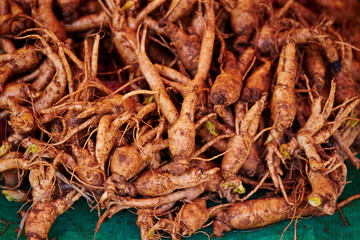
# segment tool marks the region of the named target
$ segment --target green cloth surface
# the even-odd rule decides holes
[[[297,224],[296,233],[297,239],[305,239],[309,240],[320,239],[324,240],[347,239],[360,239],[360,200],[355,200],[347,206],[341,209],[349,225],[345,226],[340,214],[337,210],[334,215],[300,219]],[[98,218],[98,213],[96,209],[91,212],[85,200],[83,198],[73,205],[73,208],[57,218],[48,235],[49,239],[64,240],[76,239],[81,240],[90,240],[94,239],[94,231]],[[119,213],[104,222],[95,237],[95,239],[126,239],[131,240],[140,239],[140,233],[136,223],[136,215],[128,210]],[[264,228],[248,231],[236,231],[225,233],[222,239],[226,240],[241,239],[247,240],[264,239],[280,239],[283,232],[286,227],[291,221],[287,220]],[[8,202],[2,194],[0,197],[0,219],[9,222],[9,227],[6,232],[0,235],[0,239],[16,239],[17,231],[21,218],[17,212],[23,204],[21,203]],[[339,199],[340,201],[360,192],[360,173],[352,165],[347,162],[348,168],[348,177],[347,181],[352,181],[346,185],[343,193]],[[294,239],[294,222],[284,234],[283,239]],[[192,240],[209,239],[206,234],[200,232],[186,239]],[[202,230],[210,235],[212,231],[212,227]],[[6,224],[0,223],[0,233],[4,228]],[[26,239],[23,232],[20,239]]]

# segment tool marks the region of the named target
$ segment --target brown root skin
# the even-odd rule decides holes
[[[241,173],[242,173],[246,176],[251,177],[255,176],[259,171],[262,164],[262,162],[259,156],[258,151],[254,143],[251,147],[250,152],[246,160],[240,169]]]
[[[43,37],[39,35],[34,34],[31,36],[41,41],[42,46],[41,51],[45,54],[55,67],[57,73],[50,83],[49,82],[43,91],[42,91],[40,96],[36,100],[34,104],[34,108],[39,111],[43,109],[48,108],[60,99],[66,92],[66,87],[68,82],[67,73],[64,64],[63,60],[66,61],[66,59],[62,59],[58,54],[58,52],[54,52],[47,41]]]
[[[221,174],[221,171],[212,171],[214,172],[208,175],[208,179],[206,183],[206,191],[211,192],[215,192],[219,194],[223,194],[221,192],[221,183],[223,182],[223,178]],[[212,162],[206,162],[206,164],[203,168],[204,171],[207,171],[211,169],[212,168],[219,168],[219,166]]]
[[[253,138],[257,131],[261,114],[264,108],[265,108],[266,96],[263,96],[260,100],[256,102],[244,116],[243,115],[242,108],[236,111],[237,118],[236,122],[238,125],[241,120],[241,125],[236,127],[237,134],[233,137],[229,139],[226,152],[224,155],[221,165],[221,171],[224,181],[222,184],[222,188],[223,188],[229,201],[233,201],[236,200],[229,191],[232,190],[233,192],[242,193],[244,191],[241,180],[237,176],[238,172],[244,164],[250,153],[253,143],[254,139]]]
[[[114,196],[114,202],[111,204],[116,204],[123,207],[123,209],[128,208],[153,208],[158,207],[174,202],[181,200],[181,199],[192,200],[196,198],[205,191],[205,183],[202,183],[194,187],[191,187],[171,193],[167,195],[151,198],[137,198]]]
[[[2,49],[6,54],[10,54],[15,53],[17,49],[13,40],[8,38],[0,38],[0,45]]]
[[[136,32],[132,29],[127,26],[125,22],[125,16],[121,15],[118,13],[114,13],[113,17],[112,18],[112,27],[113,39],[117,52],[124,63],[126,65],[131,65],[135,68],[139,68],[137,66],[137,57],[136,53],[131,44],[131,42],[135,43],[136,41]],[[140,74],[138,72],[136,75]]]
[[[139,209],[154,208],[167,210],[172,207],[175,202],[182,200],[186,201],[190,201],[199,197],[205,190],[205,184],[203,183],[194,187],[188,188],[174,192],[170,194],[163,196],[151,198],[136,198],[126,197],[114,196],[114,201],[109,204],[109,207],[113,206],[107,210],[100,218],[98,222],[96,227],[95,232],[98,232],[99,228],[100,228],[101,224],[105,219],[107,217],[111,218],[115,214],[120,211],[124,209],[135,208]]]
[[[27,239],[38,240],[46,239],[49,231],[56,218],[63,213],[69,208],[70,208],[73,203],[80,198],[79,194],[68,201],[63,199],[49,200],[42,200],[34,204],[26,220],[25,225],[25,234]]]
[[[51,227],[57,216],[58,216],[65,212],[76,201],[82,196],[79,193],[75,195],[75,190],[67,194],[63,199],[59,198],[55,200],[51,199],[55,189],[53,185],[53,181],[55,176],[53,171],[52,166],[47,169],[46,173],[41,174],[40,169],[34,169],[30,171],[29,179],[31,185],[33,189],[33,196],[34,202],[25,222],[25,234],[28,239],[46,239],[49,231]]]
[[[255,11],[256,8],[254,2],[250,0],[237,0],[237,3],[234,9],[230,13],[230,21],[231,27],[233,31],[237,36],[235,41],[235,45],[247,45],[250,38],[254,30],[258,25],[258,17]]]
[[[356,83],[351,73],[347,70],[343,68],[340,72],[336,73],[335,74],[336,91],[335,96],[335,105],[339,105],[346,101],[348,99],[355,98],[353,97],[358,97],[360,93],[359,92],[356,86]]]
[[[211,102],[215,105],[223,105],[228,106],[235,102],[240,96],[240,95],[242,88],[242,75],[240,74],[239,73],[238,69],[234,69],[230,70],[227,70],[219,74],[215,80],[214,84],[212,85],[210,98]]]
[[[154,170],[150,170],[146,171],[139,175],[134,183],[138,193],[144,196],[151,196],[149,197],[162,196],[171,193],[178,189],[182,189],[195,186],[207,181],[207,177],[198,169],[190,169],[181,176],[177,176],[170,173],[165,172],[161,172]]]
[[[219,173],[219,169],[217,165],[211,162],[202,162],[202,164],[193,164],[193,167],[189,168],[187,172],[180,176],[177,176],[167,172],[163,172],[159,169],[153,170],[148,170],[144,172],[137,178],[135,182],[135,186],[139,193],[139,194],[147,196],[158,196],[162,195],[169,194],[178,189],[190,188],[204,183],[207,191],[215,192],[219,192],[220,186],[220,182],[222,181],[222,177]]]
[[[0,162],[0,172],[2,172],[13,169],[22,169],[26,170],[29,166],[30,165],[29,161],[23,158],[9,158],[5,159],[1,159]]]
[[[17,58],[2,65],[0,69],[0,92],[2,92],[4,86],[7,79],[15,74],[21,74],[26,72],[36,67],[40,62],[42,58],[42,54],[32,46],[26,46],[24,47],[19,49],[13,54],[17,54]]]
[[[277,70],[277,76],[276,85],[271,98],[270,105],[271,117],[273,121],[276,125],[276,129],[281,129],[280,132],[291,126],[296,114],[294,89],[295,85],[297,69],[298,64],[297,63],[296,50],[295,43],[290,43],[283,47],[280,57]]]
[[[312,10],[307,8],[301,4],[297,2],[293,2],[292,5],[292,10],[295,11],[295,12],[298,18],[299,15],[306,20],[307,24],[314,25],[316,25],[316,21],[318,21],[318,17],[316,13]],[[302,23],[305,25],[302,21],[301,23]]]
[[[143,161],[139,152],[136,146],[132,145],[133,146],[123,146],[115,149],[114,153],[111,156],[109,162],[110,160],[110,169],[112,173],[115,173],[122,176],[127,180],[134,177],[137,174],[143,163]]]
[[[198,230],[202,228],[202,227],[209,218],[209,213],[207,208],[206,207],[206,200],[204,199],[198,198],[189,203],[185,203],[181,209],[176,217],[175,221],[177,221],[181,223],[181,234],[187,236],[185,235],[189,236]]]
[[[260,99],[262,95],[267,93],[269,91],[271,79],[269,75],[270,74],[271,66],[271,62],[269,61],[265,61],[265,63],[254,70],[254,72],[245,80],[245,84],[241,95],[241,100],[249,102],[254,102]]]
[[[127,181],[138,175],[144,168],[150,164],[150,162],[158,151],[165,148],[168,148],[168,141],[161,141],[155,144],[149,143],[144,146],[139,150],[136,144],[129,146],[124,146],[116,148],[114,152],[110,158],[110,168],[112,175],[106,180],[105,185],[106,189],[99,202],[104,206],[107,204],[108,200],[112,198],[115,194],[115,190],[117,189],[119,195],[126,195],[135,196],[137,195],[137,191],[133,184]],[[142,145],[141,143],[146,141],[140,138],[139,141],[140,146]]]
[[[108,200],[113,196],[116,194],[122,196],[129,196],[134,197],[138,195],[138,193],[134,185],[128,181],[123,176],[116,173],[111,173],[113,174],[109,177],[108,177],[104,184],[104,185],[106,189],[100,200],[101,205],[106,205]]]
[[[268,138],[265,143],[266,145],[267,155],[265,157],[271,178],[276,188],[282,187],[282,181],[278,174],[282,175],[282,171],[276,161],[280,161],[273,156],[278,150],[278,143],[282,140],[283,136],[284,130],[292,126],[294,120],[296,115],[295,95],[294,91],[298,65],[296,51],[296,47],[294,42],[290,42],[283,47],[281,51],[277,69],[277,76],[275,88],[271,97],[270,106],[271,118],[274,123],[274,128],[271,129]],[[283,189],[282,193],[287,201],[286,192]]]
[[[259,36],[257,42],[257,48],[259,52],[263,55],[266,55],[270,53],[270,55],[272,55],[276,54],[275,43],[276,39],[274,38],[276,31],[276,27],[270,24],[266,24],[260,29]]]
[[[134,177],[147,166],[152,158],[156,152],[163,149],[168,147],[168,141],[164,140],[157,143],[149,143],[144,145],[140,150],[136,144],[129,146],[124,146],[116,148],[114,152],[110,158],[110,168],[111,172],[116,173],[124,177],[128,180]]]
[[[152,64],[145,51],[145,45],[146,29],[144,30],[141,41],[137,42],[137,47],[134,42],[133,42],[137,59],[140,69],[146,80],[149,85],[150,89],[154,91],[158,91],[159,93],[154,95],[155,100],[159,107],[162,113],[171,125],[179,118],[179,114],[168,94],[166,91],[164,84],[161,79],[161,78],[154,65]]]
[[[321,215],[323,215],[317,211],[317,209],[303,203],[296,208],[287,204],[284,198],[279,198],[271,197],[269,198],[255,199],[236,203],[225,211],[218,213],[217,217],[213,225],[214,229],[212,235],[216,237],[221,237],[224,232],[228,232],[233,229],[244,230],[259,228],[281,221],[292,218],[294,216]]]
[[[161,239],[161,235],[157,233],[159,231],[167,233],[170,235],[172,240],[180,240],[180,223],[176,222],[176,221],[165,218],[160,218],[158,222],[151,228],[151,234],[154,234],[155,231],[156,235],[155,236],[151,236],[153,237]]]
[[[43,200],[33,205],[25,223],[25,234],[28,239],[35,239],[39,240],[47,238],[47,235],[50,229],[56,218],[59,214],[54,204],[56,203],[51,200],[46,200],[48,201]],[[58,200],[57,205],[61,204]]]
[[[19,184],[19,180],[18,171],[17,169],[12,169],[5,171],[1,172],[1,178],[0,178],[3,183],[3,188],[6,189],[13,189],[17,188],[18,184]]]
[[[154,65],[161,76],[163,76],[172,81],[177,82],[183,84],[188,84],[191,80],[187,77],[181,73],[174,69],[166,66],[167,65],[154,64]]]
[[[95,153],[96,159],[99,164],[100,168],[105,172],[105,166],[110,153],[114,145],[116,138],[119,133],[119,128],[124,124],[131,118],[132,114],[131,112],[125,112],[114,119],[112,115],[107,114],[102,117],[99,122],[98,128],[98,132],[96,136],[96,140]]]
[[[160,21],[160,22],[167,21],[173,23],[180,19],[180,18],[184,17],[189,14],[192,9],[194,5],[197,1],[195,0],[188,0],[184,1],[180,0],[172,0],[170,5],[168,11]]]
[[[5,14],[0,16],[0,35],[2,35],[11,34],[16,35],[27,29],[32,27],[32,21],[23,14]]]
[[[132,112],[136,110],[136,103],[130,98],[125,99],[125,101],[122,101],[122,95],[117,94],[115,95],[111,95],[99,100],[99,101],[88,104],[85,104],[88,102],[80,102],[81,107],[75,105],[74,108],[79,108],[83,110],[77,117],[78,118],[86,118],[92,115],[97,114],[115,113],[116,114],[127,111]],[[72,109],[71,105],[69,109]]]
[[[316,90],[320,90],[325,84],[326,68],[325,62],[322,55],[321,54],[321,49],[315,45],[313,44],[306,48],[303,67],[304,66],[305,70],[309,77],[312,81],[312,86],[314,86]]]
[[[307,174],[310,185],[311,185],[312,191],[307,198],[308,203],[309,203],[320,211],[321,213],[331,215],[336,211],[336,203],[338,198],[341,194],[346,184],[347,168],[343,162],[341,165],[330,173],[325,175],[322,171],[315,171],[312,169],[309,170]]]
[[[334,121],[331,127],[322,129],[319,133],[313,136],[314,143],[317,144],[321,144],[323,143],[330,138],[335,131],[339,128],[344,121],[355,108],[359,106],[360,102],[360,98],[356,98],[345,106],[343,106],[336,116]]]
[[[11,113],[10,118],[9,124],[10,124],[15,132],[21,134],[28,134],[34,130],[35,128],[35,121],[33,115],[31,111],[24,107],[22,107],[20,112],[15,113],[13,112]]]
[[[226,107],[223,105],[214,105],[214,110],[221,119],[225,124],[232,128],[235,128],[235,121],[233,113],[231,108],[230,107]]]
[[[72,22],[78,18],[78,16],[77,11],[76,11],[80,4],[80,0],[56,0],[58,4],[61,9],[65,24],[66,23]]]
[[[77,166],[73,169],[78,176],[85,182],[91,185],[96,186],[100,186],[103,184],[105,177],[105,172],[101,170],[97,161],[96,161],[94,156],[90,155],[89,151],[88,150],[76,145],[72,145],[72,153],[75,158]]]
[[[29,180],[30,184],[33,189],[32,191],[34,202],[27,218],[25,222],[25,235],[30,239],[45,239],[55,219],[59,214],[57,211],[56,206],[52,200],[51,196],[54,192],[55,188],[52,184],[55,176],[54,168],[51,166],[46,169],[46,171],[42,175],[40,169],[31,169],[29,176]]]
[[[249,48],[241,57],[238,64],[235,55],[231,52],[227,50],[224,60],[224,68],[222,72],[217,76],[211,88],[210,101],[215,105],[223,105],[228,106],[230,105],[239,99],[242,90],[243,84],[243,75],[245,72],[253,57],[254,52],[252,48]]]
[[[110,21],[108,16],[105,11],[98,11],[98,12],[81,17],[70,23],[66,24],[65,23],[64,29],[65,27],[66,32],[79,32],[89,30],[95,28],[103,27],[108,26]]]
[[[12,127],[14,132],[18,133],[19,134],[27,134],[31,132],[35,127],[35,122],[33,114],[29,109],[23,106],[20,106],[13,97],[9,97],[7,98],[0,98],[0,108],[3,109],[8,110],[10,114],[10,119],[9,123]]]
[[[289,213],[290,207],[283,198],[266,198],[262,199],[251,200],[235,204],[224,212],[220,212],[217,216],[214,226],[213,235],[217,237],[222,236],[224,231],[230,231],[233,229],[237,229],[241,230],[252,229],[261,227],[280,221],[287,219]]]
[[[195,108],[197,103],[198,97],[197,92],[193,91],[186,96],[183,102],[179,118],[175,122],[168,131],[169,145],[169,149],[173,156],[175,161],[172,171],[179,175],[183,174],[189,166],[189,161],[188,159],[195,149],[195,139],[196,133],[194,120]]]
[[[35,145],[37,148],[42,150],[41,153],[41,156],[45,158],[55,158],[58,154],[59,156],[59,150],[58,150],[52,146],[50,147],[44,142],[35,138],[31,137],[27,137],[27,138],[22,139],[21,143],[20,143],[23,148],[27,149],[30,147]],[[66,154],[67,156],[66,157],[70,156],[71,159],[71,156],[67,154]],[[43,151],[45,149],[47,150]]]
[[[59,40],[64,41],[68,38],[65,29],[63,25],[57,18],[53,11],[53,0],[38,0],[37,3],[37,8],[35,8],[35,7],[31,9],[31,16],[36,20],[40,22],[44,27],[49,29],[50,30],[56,35]]]
[[[170,38],[172,43],[175,47],[185,67],[189,72],[193,73],[195,72],[199,62],[199,55],[201,46],[199,37],[198,36],[194,34],[192,35],[188,35],[182,32],[178,29],[173,32],[175,30],[171,29],[168,29],[169,34],[171,33],[175,35],[169,37]]]
[[[182,29],[178,27],[174,24],[170,22],[164,22],[160,25],[157,21],[148,18],[145,21],[149,28],[155,31],[160,34],[164,34],[166,36],[170,38],[171,43],[175,48],[178,55],[187,70],[192,73],[196,72],[199,60],[199,55],[201,47],[201,41],[199,37],[195,34],[189,35]]]
[[[320,165],[321,167],[322,163],[321,158],[315,149],[313,137],[325,124],[326,119],[330,116],[334,102],[335,92],[335,86],[336,86],[334,82],[332,82],[330,91],[329,96],[327,100],[323,110],[321,108],[321,98],[315,99],[311,107],[311,114],[304,126],[297,132],[297,141],[300,148],[304,150],[306,155],[309,160],[309,164],[311,169],[316,170],[316,166]]]
[[[251,136],[249,134],[245,133],[240,133],[229,139],[227,147],[227,151],[225,155],[224,156],[221,166],[222,175],[226,179],[230,178],[233,175],[235,175],[244,163],[250,153],[251,148],[253,140]]]
[[[197,134],[202,138],[203,143],[206,143],[216,138],[207,128],[207,127],[203,126],[205,127],[199,127],[201,128],[197,130]],[[227,148],[227,140],[225,139],[220,139],[220,140],[216,142],[211,146],[216,149],[220,152],[225,152]]]
[[[36,97],[36,93],[30,89],[28,84],[24,83],[11,82],[6,84],[4,88],[2,93],[0,94],[0,98],[5,98],[3,99],[12,98],[17,104],[21,105],[25,105],[30,98],[34,98]]]
[[[312,206],[316,207],[325,214],[332,215],[336,212],[336,203],[338,196],[338,191],[337,184],[330,179],[329,176],[324,176],[321,171],[315,171],[311,169],[308,173],[307,176],[312,189],[312,193],[308,197],[308,201]]]
[[[150,209],[139,209],[137,212],[137,221],[136,223],[140,230],[141,239],[144,240],[159,240],[161,239],[160,236],[153,236],[154,234],[152,228],[154,225],[155,224],[154,219],[154,210]]]
[[[238,62],[237,63],[239,69],[242,74],[245,74],[249,67],[255,55],[255,51],[253,47],[251,46],[249,46],[244,52],[241,56]]]
[[[61,141],[66,135],[70,133],[75,129],[79,127],[85,121],[82,119],[78,119],[77,117],[79,113],[79,112],[72,110],[68,110],[63,116],[63,123],[61,123],[59,119],[56,119],[50,123],[51,130],[51,134],[53,134],[53,140],[56,141]],[[69,143],[75,143],[73,142],[79,143],[79,138],[80,140],[81,138],[82,140],[86,133],[86,130],[81,130],[71,136],[66,142]],[[83,141],[80,142],[81,144]]]
[[[209,218],[209,212],[206,206],[206,199],[198,198],[188,203],[184,203],[184,204],[179,211],[174,220],[170,220],[165,218],[160,218],[160,220],[153,226],[152,231],[161,230],[170,234],[172,238],[176,237],[176,239],[180,239],[180,236],[190,236],[197,231],[202,228],[205,223]]]
[[[54,76],[56,71],[54,66],[49,59],[45,59],[39,68],[40,70],[40,72],[38,76],[31,84],[31,88],[35,90],[35,91],[39,91],[43,90],[46,86],[52,79]]]
[[[293,42],[297,44],[308,44],[314,41],[320,45],[324,52],[327,58],[331,65],[332,70],[335,72],[339,72],[341,69],[341,65],[339,57],[336,49],[332,41],[327,35],[328,35],[326,31],[327,26],[319,25],[315,28],[303,28],[305,27],[293,29],[291,31],[281,32],[277,34],[277,29],[281,28],[281,24],[271,23],[264,25],[260,31],[258,39],[257,44],[258,49],[262,55],[266,55],[269,53],[274,56],[278,52],[277,48],[283,47],[289,42]]]

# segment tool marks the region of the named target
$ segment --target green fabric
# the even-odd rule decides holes
[[[310,219],[301,219],[297,224],[296,234],[298,239],[306,239],[310,240],[315,239],[329,240],[340,239],[360,239],[360,199],[341,209],[349,225],[345,226],[340,214],[338,211],[332,216],[315,217]],[[73,208],[57,218],[49,233],[49,239],[64,240],[74,239],[85,240],[90,240],[94,239],[94,231],[98,218],[98,214],[96,210],[89,212],[89,208],[85,200],[82,199],[74,204]],[[140,239],[139,229],[136,225],[136,215],[128,211],[124,211],[117,214],[112,218],[103,223],[99,231],[96,235],[96,239],[126,239],[131,240]],[[222,239],[226,240],[235,239],[280,239],[282,233],[290,221],[286,221],[263,228],[251,231],[235,231],[225,234]],[[23,203],[18,203],[8,202],[1,194],[0,199],[1,212],[0,210],[0,219],[10,223],[9,227],[4,234],[0,235],[0,239],[16,239],[17,234],[16,229],[18,228],[21,218],[17,216],[17,212]],[[351,165],[348,169],[348,181],[352,182],[347,184],[342,195],[339,199],[340,201],[357,193],[360,193],[360,173]],[[294,224],[285,232],[283,239],[294,239]],[[192,240],[209,239],[204,233],[198,233],[187,239]],[[212,229],[209,227],[203,231],[211,234]],[[4,229],[5,225],[0,222],[0,232]],[[26,239],[23,232],[20,239]]]

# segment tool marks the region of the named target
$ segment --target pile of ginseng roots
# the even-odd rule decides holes
[[[358,1],[256,0],[171,0],[135,1],[113,0],[2,0],[0,6],[0,114],[6,134],[0,149],[0,165],[2,193],[10,201],[26,201],[29,209],[23,212],[18,235],[24,232],[27,239],[46,239],[54,220],[81,198],[85,198],[91,209],[100,213],[95,232],[101,231],[101,223],[124,209],[135,210],[142,239],[159,239],[166,236],[175,239],[189,236],[207,225],[213,228],[212,236],[218,237],[233,229],[254,229],[287,219],[307,216],[333,214],[340,205],[337,201],[346,184],[347,166],[352,163],[358,170],[360,162],[355,155],[360,151],[359,142],[360,21]]]

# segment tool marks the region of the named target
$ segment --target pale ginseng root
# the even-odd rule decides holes
[[[307,73],[312,81],[312,85],[313,85],[315,90],[319,91],[325,84],[326,68],[325,62],[321,54],[321,48],[314,44],[311,44],[306,50],[304,60],[304,65],[306,73]]]
[[[242,182],[237,176],[238,172],[244,164],[248,157],[250,153],[254,139],[258,126],[261,114],[264,108],[265,108],[266,96],[263,96],[260,100],[255,103],[246,113],[243,117],[242,114],[237,113],[236,126],[236,135],[229,139],[226,152],[223,158],[221,165],[221,173],[224,178],[224,182],[222,184],[222,188],[224,188],[224,192],[229,192],[224,196],[230,201],[234,201],[235,199],[232,193],[238,193],[240,194],[245,192]]]
[[[224,208],[220,208],[216,212],[216,219],[213,224],[214,227],[213,232],[213,236],[221,237],[223,233],[233,230],[233,229],[244,230],[259,228],[281,221],[287,219],[294,219],[302,216],[322,214],[318,213],[317,209],[306,203],[305,199],[306,187],[304,178],[299,177],[297,182],[289,196],[290,201],[294,203],[294,205],[289,205],[284,197],[267,197],[249,200],[242,202],[236,202],[229,206],[225,204]]]
[[[205,9],[206,26],[203,35],[199,57],[199,61],[197,67],[197,71],[194,78],[192,79],[190,84],[192,91],[186,95],[181,109],[180,116],[172,125],[168,132],[169,138],[169,147],[170,151],[174,156],[174,160],[168,170],[177,174],[180,175],[186,171],[189,167],[189,157],[195,148],[195,137],[196,135],[194,119],[196,106],[207,101],[204,99],[206,95],[203,90],[205,86],[207,76],[210,69],[212,55],[209,56],[209,49],[211,53],[214,46],[215,34],[215,16],[212,1],[204,1]]]
[[[192,9],[194,5],[197,1],[196,0],[184,1],[177,0],[173,0],[170,5],[166,14],[162,17],[161,21],[175,22],[181,18],[187,15]]]
[[[124,209],[135,208],[157,208],[181,200],[192,200],[196,198],[205,191],[206,187],[206,183],[202,183],[202,184],[189,188],[182,190],[177,191],[167,195],[153,198],[140,198],[122,197],[116,196],[109,206],[113,206],[107,210],[100,218],[97,224],[95,231],[97,232],[100,228],[101,224],[107,217],[111,218],[115,214],[120,211]]]
[[[75,117],[78,119],[84,119],[89,117],[93,115],[107,114],[108,113],[116,115],[126,111],[134,112],[136,109],[136,103],[131,98],[127,98],[122,101],[123,95],[117,94],[112,95],[106,96],[95,101],[69,101],[58,105],[54,105],[50,107],[42,109],[40,112],[42,115],[41,122],[44,124],[54,120],[56,116],[61,114],[67,110],[74,110],[80,113]]]
[[[12,76],[16,74],[21,74],[31,70],[39,65],[40,61],[41,61],[43,56],[35,47],[31,46],[26,46],[24,47],[19,49],[14,53],[12,54],[16,56],[11,60],[4,63],[0,68],[0,92],[2,92],[6,81]]]
[[[259,25],[259,17],[255,10],[259,7],[254,1],[248,0],[237,0],[235,7],[230,13],[230,24],[233,31],[236,35],[236,39],[234,42],[235,48],[243,45],[247,45],[254,31]]]
[[[225,56],[223,62],[223,67],[222,71],[216,78],[211,88],[210,99],[213,104],[218,105],[223,105],[228,106],[232,104],[238,100],[243,87],[243,77],[254,56],[255,52],[253,48],[249,47],[241,56],[239,61],[233,53],[229,51],[225,51]]]
[[[104,184],[105,190],[100,199],[101,206],[106,206],[111,198],[115,196],[115,192],[120,195],[125,195],[136,196],[137,194],[136,188],[128,181],[138,175],[144,168],[150,164],[157,152],[168,147],[169,145],[168,140],[160,140],[152,142],[159,132],[164,130],[160,125],[143,134],[139,137],[130,145],[121,146],[116,148],[115,149],[109,160],[111,175],[106,180]]]
[[[273,127],[270,131],[268,138],[265,143],[266,145],[267,154],[265,158],[274,186],[281,189],[285,199],[288,201],[287,195],[280,177],[283,173],[279,166],[279,155],[281,156],[278,149],[278,143],[282,141],[283,134],[284,130],[292,126],[296,113],[294,88],[295,88],[296,77],[298,62],[297,64],[296,47],[295,42],[290,42],[282,48],[278,63],[276,85],[271,97],[270,105],[271,117],[274,123]]]
[[[72,204],[80,198],[81,194],[73,190],[67,193],[64,197],[60,197],[53,200],[52,195],[55,191],[54,179],[55,177],[52,166],[48,166],[44,173],[39,169],[33,169],[30,171],[29,178],[30,183],[33,189],[33,199],[34,201],[26,216],[25,225],[25,234],[27,239],[38,240],[46,239],[49,231],[56,218],[72,206]]]
[[[72,22],[78,18],[78,16],[77,11],[76,11],[80,4],[80,0],[56,0],[60,7],[65,23]]]
[[[297,133],[297,141],[300,148],[304,150],[306,155],[309,160],[309,166],[316,171],[324,167],[319,166],[321,165],[322,161],[320,157],[317,153],[315,148],[313,139],[313,135],[321,130],[325,124],[325,122],[330,115],[333,107],[335,96],[335,84],[336,83],[332,82],[330,93],[323,110],[321,110],[321,98],[315,99],[313,103],[311,108],[312,112],[311,116],[310,116],[303,127]]]
[[[299,148],[303,150],[309,162],[308,178],[311,186],[312,186],[312,193],[309,195],[308,200],[311,205],[317,207],[326,214],[333,214],[336,209],[335,206],[337,198],[342,191],[343,179],[338,179],[339,182],[333,181],[326,172],[331,172],[341,165],[336,160],[336,155],[328,161],[324,161],[319,154],[315,146],[315,145],[324,143],[328,139],[324,134],[329,132],[328,128],[323,129],[328,118],[332,112],[335,96],[335,82],[333,81],[331,85],[329,96],[323,109],[321,109],[321,103],[322,99],[319,97],[314,100],[311,108],[312,112],[305,124],[297,133],[297,144],[289,143],[282,149],[287,149],[286,154],[292,154],[298,144]],[[343,109],[340,110],[334,121],[342,122],[347,115],[345,115],[346,112],[350,113],[349,108],[352,109],[357,105],[353,104],[346,105],[347,111]],[[343,166],[340,174],[346,179],[346,167]],[[341,125],[337,123],[330,127],[334,131]],[[324,136],[322,141],[316,141],[315,136]],[[334,158],[336,162],[332,162]]]
[[[174,218],[174,221],[167,218],[161,218],[148,230],[148,234],[156,238],[157,237],[161,238],[159,231],[164,231],[171,235],[172,239],[180,239],[181,236],[185,237],[190,236],[197,231],[203,227],[205,223],[210,217],[209,211],[206,207],[206,198],[197,198],[192,201],[185,203]]]
[[[137,178],[134,183],[135,186],[138,193],[143,196],[155,197],[156,196],[162,196],[173,192],[178,189],[183,189],[195,186],[207,181],[208,181],[208,175],[212,174],[213,171],[218,171],[218,169],[211,169],[207,171],[202,170],[197,168],[189,168],[185,173],[180,176],[174,175],[170,173],[166,172],[161,173],[161,172],[152,169],[142,172]]]
[[[60,41],[64,41],[68,38],[67,34],[63,25],[57,18],[54,12],[53,11],[53,1],[51,0],[39,0],[36,2],[38,3],[33,5],[31,11],[31,16],[37,21],[42,24],[42,26],[48,29],[55,34]]]
[[[162,6],[165,1],[166,0],[156,0],[149,2],[136,16],[135,18],[131,16],[129,16],[127,20],[130,28],[134,30],[136,30],[141,22],[152,12],[156,9]],[[126,6],[124,5],[122,8],[123,8]]]
[[[78,32],[88,30],[94,28],[98,28],[102,26],[106,26],[110,24],[110,19],[108,15],[107,15],[105,11],[99,11],[99,12],[91,14],[81,17],[70,23],[65,24],[64,29],[65,27],[66,32]]]
[[[79,178],[91,186],[102,186],[104,181],[106,177],[105,172],[101,167],[101,166],[95,157],[95,154],[93,150],[94,146],[91,140],[88,144],[88,148],[86,149],[76,144],[71,144],[72,154],[73,157],[76,162],[76,167],[74,168],[75,172]]]
[[[271,79],[270,76],[270,72],[272,63],[268,60],[264,60],[263,64],[255,69],[253,73],[248,77],[245,80],[244,86],[243,90],[241,94],[241,100],[249,102],[254,102],[259,100],[263,94],[267,94],[269,90],[270,86]]]
[[[155,100],[159,107],[161,112],[165,117],[171,124],[175,122],[179,116],[178,112],[165,89],[165,87],[158,72],[146,54],[145,49],[146,30],[145,28],[141,41],[137,38],[137,46],[134,42],[130,42],[135,51],[139,67],[149,85],[151,90],[160,92],[154,95]]]
[[[108,157],[114,145],[117,136],[119,132],[120,127],[129,121],[132,116],[131,112],[124,112],[124,113],[115,118],[109,114],[104,115],[99,121],[98,130],[96,137],[96,141],[95,152],[96,159],[99,164],[101,170],[105,171],[105,166],[107,162]]]
[[[341,194],[346,183],[347,168],[344,163],[339,163],[337,168],[328,174],[321,171],[314,171],[313,169],[309,169],[307,176],[312,189],[312,192],[307,196],[307,200],[312,206],[317,208],[322,213],[331,215],[335,213],[336,209],[336,203],[338,198]]]
[[[12,127],[14,131],[15,132],[19,134],[27,134],[34,130],[35,126],[35,120],[33,114],[31,110],[24,106],[19,105],[18,102],[15,97],[12,96],[4,98],[2,96],[0,99],[0,108],[9,111],[10,118],[9,123]]]
[[[110,207],[101,217],[96,228],[98,229],[104,219],[108,216],[110,217],[121,210],[131,208],[156,208],[178,201],[182,199],[191,201],[196,198],[205,191],[215,192],[219,190],[219,186],[222,180],[219,169],[216,165],[210,162],[201,164],[201,160],[199,164],[194,166],[193,172],[200,175],[202,183],[192,183],[193,187],[178,190],[163,196],[159,196],[151,198],[140,198],[124,197],[116,195],[113,195],[112,199],[107,206]],[[163,173],[169,178],[162,183],[168,181],[169,185],[159,185],[150,180],[151,184],[148,186],[157,192],[168,191],[168,187],[173,183],[178,186],[180,186],[187,181],[191,184],[192,180],[190,174],[186,176],[180,176],[172,175],[168,173]],[[151,170],[149,170],[147,175],[151,174]],[[155,179],[158,177],[155,173],[154,175]]]
[[[224,212],[219,213],[213,225],[214,225],[213,235],[219,237],[223,236],[223,232],[228,232],[234,229],[245,230],[259,228],[284,220],[293,218],[295,216],[304,216],[317,214],[317,209],[309,205],[298,208],[294,208],[287,204],[285,198],[268,197],[270,198],[255,199],[236,203]],[[261,216],[260,218],[256,216]]]
[[[196,133],[194,119],[194,115],[197,102],[198,98],[198,94],[194,91],[186,96],[183,102],[179,118],[177,119],[168,131],[169,145],[169,151],[174,155],[174,160],[168,170],[173,172],[179,175],[183,174],[189,167],[190,163],[189,158],[195,149],[195,139]]]
[[[149,28],[155,31],[160,34],[162,34],[170,38],[170,40],[183,64],[186,69],[187,70],[192,73],[196,73],[196,69],[198,65],[199,61],[199,57],[201,46],[201,42],[199,37],[195,34],[189,35],[182,29],[178,27],[174,24],[170,22],[165,22],[161,25],[156,21],[152,19],[146,19],[145,21]]]

